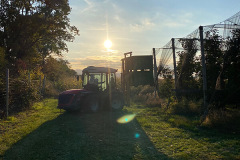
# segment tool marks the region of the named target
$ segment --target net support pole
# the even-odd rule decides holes
[[[203,26],[199,26],[200,41],[201,49],[201,60],[202,66],[203,82],[203,91],[204,105],[205,111],[204,116],[204,120],[207,115],[208,113],[207,100],[206,102],[207,97],[206,93],[207,89],[206,71],[205,56],[204,51],[203,36]]]
[[[156,97],[156,93],[158,90],[158,80],[157,69],[156,56],[155,48],[153,48],[153,52],[154,66],[154,78],[155,92],[154,90],[155,94],[155,99]]]
[[[173,59],[174,70],[175,84],[175,90],[177,90],[177,80],[178,78],[176,68],[176,62],[175,49],[175,40],[176,39],[172,38],[172,45]]]

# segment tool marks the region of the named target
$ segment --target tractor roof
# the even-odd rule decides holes
[[[83,71],[81,72],[86,73],[86,72],[89,73],[116,73],[117,71],[117,69],[110,68],[104,67],[100,67],[88,66],[87,68],[83,69]]]

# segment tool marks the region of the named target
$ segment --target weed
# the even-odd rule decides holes
[[[131,99],[133,103],[131,104],[141,104],[141,105],[143,104],[149,107],[161,107],[163,102],[157,95],[157,94],[154,93],[154,87],[147,85],[146,86],[132,87],[131,90]]]
[[[214,109],[210,110],[208,115],[202,125],[207,127],[219,129],[219,130],[224,131],[240,133],[240,127],[239,129],[240,123],[240,113],[239,109],[234,109],[229,108],[225,109]]]
[[[12,122],[16,120],[17,119],[13,116],[9,116],[7,119],[7,121],[8,121]]]

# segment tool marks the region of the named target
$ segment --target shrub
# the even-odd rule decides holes
[[[145,85],[147,86],[143,86],[133,87],[131,89],[131,99],[133,103],[146,105],[148,107],[161,107],[162,103],[161,99],[156,95],[155,97],[154,88],[153,86]]]
[[[202,112],[202,101],[190,101],[185,98],[181,98],[183,99],[181,101],[172,103],[170,107],[171,113],[181,115],[187,115],[191,116],[200,115]]]
[[[147,99],[145,103],[146,106],[151,107],[162,107],[163,102],[164,103],[162,99],[160,99],[156,94],[156,97],[154,93],[148,93],[147,95]]]
[[[46,80],[46,85],[44,91],[44,96],[49,97],[57,97],[59,93],[65,91],[65,90],[74,89],[78,89],[82,88],[82,83],[81,81],[77,81],[73,78],[69,77],[66,77],[66,78],[58,80],[58,81],[53,82],[49,80]]]
[[[164,98],[168,98],[172,96],[173,95],[172,91],[173,87],[173,80],[168,78],[161,80],[159,84],[159,87],[160,97]]]
[[[203,126],[212,127],[225,131],[232,131],[240,133],[240,128],[239,130],[240,122],[240,113],[239,109],[233,109],[227,108],[229,109],[211,109],[208,114],[206,118],[202,124]]]
[[[10,113],[16,112],[29,108],[33,103],[34,102],[40,99],[39,89],[37,88],[38,86],[31,84],[29,84],[26,80],[20,79],[15,79],[11,81],[10,85],[10,89],[9,108]]]

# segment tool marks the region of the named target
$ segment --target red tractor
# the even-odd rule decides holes
[[[116,86],[116,75],[117,69],[103,67],[99,67],[89,66],[82,71],[82,75],[83,89],[74,89],[65,91],[59,94],[58,105],[58,109],[63,109],[67,111],[74,111],[78,110],[90,112],[96,112],[100,110],[121,110],[124,105],[124,99],[123,94]]]

